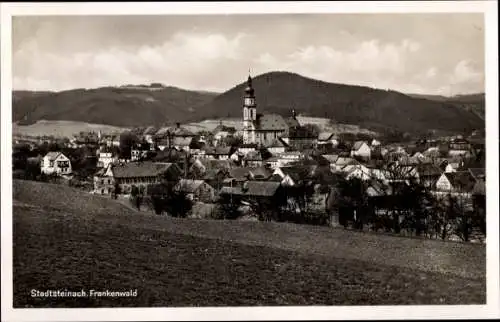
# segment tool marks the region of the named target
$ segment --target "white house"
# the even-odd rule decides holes
[[[459,172],[447,173],[443,173],[439,178],[436,183],[436,188],[438,191],[445,192],[470,193],[473,189],[476,181],[470,173],[469,171],[461,171]]]
[[[356,141],[353,146],[351,150],[351,157],[355,157],[355,156],[364,158],[369,159],[370,159],[371,155],[371,150],[368,144],[364,141]]]
[[[108,168],[109,165],[118,161],[118,157],[117,156],[113,156],[113,153],[112,152],[102,151],[100,153],[99,151],[98,158],[97,167],[100,168]]]
[[[68,175],[72,173],[72,169],[70,160],[63,153],[59,152],[48,152],[43,159],[41,165],[41,172],[45,174],[49,174]]]
[[[241,155],[245,155],[250,152],[258,150],[257,149],[257,145],[255,144],[243,144],[238,147],[237,152],[241,154]]]
[[[282,167],[299,161],[304,159],[305,157],[303,153],[299,151],[287,151],[289,152],[281,153],[278,157],[278,167]]]
[[[374,138],[371,142],[371,146],[374,147],[380,146],[381,144],[381,142],[375,139]]]

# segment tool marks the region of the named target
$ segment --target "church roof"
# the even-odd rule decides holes
[[[257,130],[268,131],[283,131],[287,130],[290,126],[288,121],[279,114],[262,114],[258,116],[257,120],[255,123],[255,127]]]

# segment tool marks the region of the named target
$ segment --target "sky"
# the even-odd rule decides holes
[[[484,92],[485,63],[484,14],[474,13],[445,13],[336,14],[228,15],[101,16],[17,16],[12,19],[13,88],[17,90],[61,90],[132,84],[147,84],[155,82],[187,89],[223,92],[246,80],[249,72],[254,76],[271,71],[287,71],[328,82],[360,85],[411,93],[449,95]]]

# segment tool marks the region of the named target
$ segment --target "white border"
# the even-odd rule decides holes
[[[88,321],[105,320],[235,320],[239,319],[252,320],[264,319],[269,320],[285,319],[292,320],[305,319],[309,320],[360,319],[420,319],[493,318],[500,317],[499,302],[499,254],[498,174],[498,24],[497,1],[449,1],[371,2],[284,2],[176,3],[101,3],[1,3],[1,11],[1,141],[1,193],[2,218],[1,231],[2,251],[1,255],[2,285],[2,319],[8,321],[33,321],[46,320],[57,321],[84,320]],[[12,309],[12,184],[11,161],[12,146],[11,103],[11,16],[16,15],[109,15],[214,14],[285,13],[416,13],[454,12],[481,12],[485,14],[486,46],[486,90],[487,168],[489,172],[487,182],[487,237],[487,305],[477,306],[362,306],[314,307],[204,308],[80,309]]]

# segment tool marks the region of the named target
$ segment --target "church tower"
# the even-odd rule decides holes
[[[252,79],[249,74],[247,82],[247,87],[245,88],[243,110],[243,143],[255,143],[255,130],[254,125],[257,118],[256,111],[256,103],[255,99],[254,90],[252,86]]]

